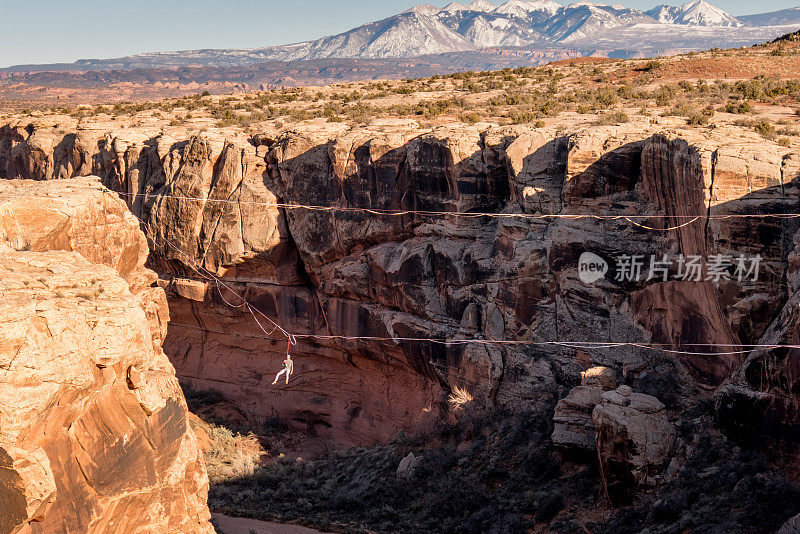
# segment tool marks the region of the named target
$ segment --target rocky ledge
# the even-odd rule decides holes
[[[0,533],[72,532],[149,532],[160,533],[213,532],[206,503],[208,480],[195,437],[187,422],[187,408],[173,368],[161,347],[169,315],[163,290],[152,287],[157,275],[143,267],[148,253],[145,239],[123,202],[103,188],[97,180],[83,178],[56,183],[21,181],[0,183],[0,366]]]

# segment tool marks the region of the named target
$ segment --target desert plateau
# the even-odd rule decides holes
[[[0,71],[0,534],[89,533],[565,533],[800,533],[800,9],[787,6],[736,17],[704,1],[651,7],[513,0],[500,4],[479,0],[468,5],[404,6],[400,13],[329,37],[263,47],[152,52],[102,59],[22,63]]]

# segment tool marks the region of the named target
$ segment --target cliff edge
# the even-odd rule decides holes
[[[0,185],[0,357],[0,533],[75,532],[213,532],[206,503],[208,480],[194,434],[187,424],[187,406],[171,365],[161,348],[168,316],[164,291],[151,287],[156,275],[143,267],[148,254],[146,241],[124,203],[104,189],[96,179],[84,178],[58,182],[15,181]]]

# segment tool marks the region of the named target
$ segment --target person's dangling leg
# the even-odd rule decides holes
[[[279,379],[282,374],[287,373],[287,385],[288,383],[288,374],[286,369],[281,370],[283,371],[278,372],[272,384],[273,385],[277,383]]]

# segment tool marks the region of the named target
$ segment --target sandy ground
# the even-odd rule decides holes
[[[282,524],[272,523],[250,519],[229,517],[221,514],[212,514],[213,520],[219,534],[322,534],[320,531],[296,525]]]

